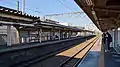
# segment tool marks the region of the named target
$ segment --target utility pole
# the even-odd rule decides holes
[[[24,15],[25,9],[25,0],[22,0],[22,12]]]
[[[17,1],[17,5],[16,8],[18,12],[19,10],[19,1]]]

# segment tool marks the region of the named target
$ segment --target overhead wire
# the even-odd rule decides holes
[[[6,1],[7,0],[0,0],[1,2],[5,2],[6,6],[7,5],[15,6],[14,3]]]
[[[79,14],[78,15],[76,14],[77,16],[74,16],[75,18],[78,19],[79,17],[85,17],[85,15],[81,16],[81,14],[83,14],[83,13]],[[69,5],[75,10],[77,11],[77,9],[71,6],[71,4],[69,4],[66,0],[63,1],[66,2]],[[69,17],[69,18],[71,18]],[[73,16],[72,16],[73,17]]]
[[[72,11],[74,10],[70,8],[72,7],[70,7],[65,4],[60,0],[55,0],[58,2],[63,5],[68,9]]]
[[[63,5],[68,9],[75,12],[77,10],[75,8],[71,7],[69,3],[68,2],[64,0],[64,2],[60,0],[58,0],[56,1]],[[43,15],[45,14],[40,11],[38,11],[34,9],[32,9],[27,6],[25,6],[25,9],[29,11],[34,11],[32,12],[38,13]],[[15,6],[16,5],[15,1],[13,4],[13,1],[8,1],[4,0],[4,2]],[[74,16],[70,14],[69,18],[67,19],[66,20],[66,21]],[[67,4],[64,3],[65,1],[66,3]],[[20,7],[22,7],[21,4]],[[20,3],[21,3],[21,2],[20,1]],[[68,7],[68,5],[69,5],[69,6]]]
[[[32,11],[36,13],[38,13],[44,15],[44,13],[36,10],[34,9],[32,9],[25,5],[25,10]],[[3,0],[5,1],[1,1],[7,3],[11,5],[16,6],[16,3],[12,1],[7,1]],[[22,7],[20,4],[19,7]],[[21,3],[20,1],[19,3]]]
[[[76,11],[77,11],[77,9],[71,6],[70,2],[69,4],[66,0],[64,0],[64,2],[70,6]],[[74,16],[78,18],[80,16],[81,17],[81,15],[80,15],[81,13],[80,14],[76,16]],[[69,16],[69,18],[70,18],[70,17]],[[63,1],[63,0],[62,0],[62,1]]]
[[[72,4],[68,3],[68,1],[64,0],[64,2],[68,5],[73,9],[76,11],[77,11],[77,9],[70,5]],[[62,1],[63,1],[63,0],[62,0]]]
[[[64,3],[63,0],[58,0],[56,1],[63,5],[68,9],[75,12],[77,11],[77,9],[72,7],[71,6],[66,0],[64,0]],[[66,21],[73,17],[70,13],[70,15],[69,18],[64,21]],[[66,3],[66,4],[65,5],[65,3]],[[70,7],[69,8],[69,6],[70,6]]]

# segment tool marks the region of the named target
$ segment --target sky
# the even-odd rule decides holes
[[[25,13],[37,16],[40,16],[42,19],[45,15],[58,14],[63,13],[78,12],[83,12],[81,8],[76,4],[74,0],[25,0]],[[85,26],[90,27],[89,25],[93,25],[91,27],[95,26],[94,25],[93,23],[88,17],[85,13],[80,13],[82,14],[68,14],[56,16],[46,17],[46,18],[58,21],[62,23],[69,23],[67,24],[78,26],[85,27],[87,27]],[[22,0],[0,0],[0,6],[8,7],[9,8],[16,9],[17,5],[16,7],[17,1],[19,1],[19,10],[21,10],[22,4]]]

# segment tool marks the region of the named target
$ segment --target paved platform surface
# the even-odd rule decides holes
[[[104,52],[104,65],[105,63],[104,67],[120,67],[120,54],[117,54],[113,48],[112,48],[110,52]]]
[[[95,45],[93,49],[92,47],[92,51],[91,49],[90,51],[86,57],[83,61],[83,62],[78,65],[77,67],[120,67],[120,54],[116,53],[116,52],[112,47],[111,50],[109,52],[105,52],[103,46],[102,49],[100,49],[102,45],[100,42],[100,41],[101,40],[97,41],[96,46]]]
[[[100,56],[101,48],[101,37],[95,44],[91,50],[89,52],[86,57],[87,58],[83,58],[85,59],[76,67],[98,67],[98,61]]]
[[[20,44],[15,46],[11,46],[9,47],[8,45],[8,47],[4,45],[5,46],[0,46],[0,53],[7,52],[11,51],[24,49],[29,48],[41,46],[49,44],[53,44],[67,41],[72,40],[78,39],[83,37],[79,37],[75,38],[77,37],[74,38],[66,39],[54,41],[51,41],[39,43],[32,43]]]

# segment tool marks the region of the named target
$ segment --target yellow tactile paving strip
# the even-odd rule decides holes
[[[74,57],[76,58],[83,58],[84,56],[92,46],[96,41],[96,40],[93,42],[87,47],[78,54]]]
[[[94,46],[90,50],[86,55],[85,57],[81,55],[85,55],[86,52],[87,52],[88,49],[87,48],[85,50],[82,51],[82,53],[78,54],[78,57],[83,58],[83,60],[79,64],[77,67],[89,67],[90,66],[90,67],[98,67],[98,63],[99,61],[98,60],[99,60],[100,52],[101,52],[101,44],[102,42],[101,43],[102,40],[100,36],[99,39],[96,42],[94,42],[94,45],[93,44],[90,44]],[[102,65],[100,66],[99,67],[102,67]],[[83,53],[83,54],[82,53]],[[80,56],[81,56],[81,57]],[[84,58],[83,57],[84,57]]]
[[[100,42],[96,42],[94,46],[92,47],[90,51],[97,51],[101,52],[101,46],[102,38],[100,37],[98,41]]]
[[[97,37],[95,37],[91,39],[86,41],[87,42],[84,42],[74,47],[64,51],[56,55],[57,56],[66,56],[71,57],[78,52],[79,52],[79,50],[83,49],[83,48],[95,39]]]

